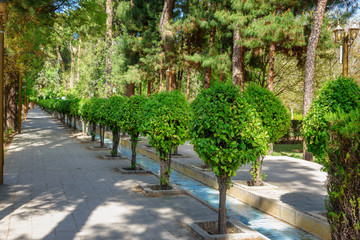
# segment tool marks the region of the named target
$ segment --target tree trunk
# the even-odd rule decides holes
[[[131,83],[133,84],[127,84],[126,88],[127,86],[127,97],[130,97],[134,95],[135,93],[135,84]]]
[[[187,95],[187,99],[189,102],[190,94],[190,67],[187,67],[187,91],[186,91],[187,93],[186,97]]]
[[[233,45],[232,66],[232,81],[235,85],[239,85],[241,89],[241,91],[244,91],[245,71],[245,47],[240,45],[241,37],[239,30],[237,25],[234,27],[233,38]]]
[[[86,121],[82,120],[82,135],[85,136],[85,122]]]
[[[311,32],[308,43],[305,67],[304,89],[303,106],[303,116],[306,115],[311,105],[313,96],[313,83],[315,71],[315,62],[316,50],[320,35],[321,31],[322,24],[327,3],[327,0],[318,0],[317,8],[315,13],[314,20],[314,25]],[[303,159],[312,161],[313,159],[312,154],[307,151],[306,143],[303,140]]]
[[[171,30],[170,21],[173,15],[174,2],[176,1],[172,0],[165,0],[163,9],[160,21],[160,30],[163,47],[165,55],[165,65],[170,72],[170,76],[166,78],[167,82],[166,86],[170,86],[168,88],[169,91],[170,87],[172,87],[172,84],[168,82],[170,79],[174,82],[176,82],[176,76],[175,72],[171,71],[173,69],[175,61],[175,53],[174,38],[173,34]]]
[[[105,146],[104,142],[105,126],[102,126],[100,123],[99,127],[100,133],[100,148],[104,148]]]
[[[92,141],[95,141],[96,131],[96,123],[92,123],[91,125],[92,125],[91,135],[92,137]]]
[[[139,86],[139,95],[142,95],[142,83],[140,83]]]
[[[113,129],[112,133],[113,137],[113,145],[111,153],[112,158],[113,157],[117,157],[118,155],[118,150],[117,152],[118,148],[120,139],[120,132],[118,128],[114,128],[116,129]]]
[[[219,203],[218,222],[218,234],[222,234],[226,233],[227,212],[226,203],[226,197],[228,178],[227,176],[222,175],[217,177],[218,181],[219,189]]]
[[[256,161],[256,164],[253,165],[254,170],[256,174],[255,178],[254,179],[254,186],[261,186],[262,182],[261,172],[263,163],[263,157],[258,157]]]
[[[16,105],[16,85],[13,83],[6,83],[5,88],[5,112],[4,110],[5,116],[5,126],[8,128],[12,128],[14,129],[16,125],[17,106]]]
[[[74,86],[74,79],[75,63],[76,47],[72,45],[72,41],[70,39],[69,44],[69,48],[71,56],[71,61],[70,74],[69,83],[69,87],[71,90]]]
[[[160,187],[161,190],[165,190],[169,189],[169,185],[170,173],[168,170],[167,156],[162,152],[160,151]]]
[[[131,135],[131,148],[132,152],[131,165],[131,169],[134,170],[136,169],[136,151],[137,141],[138,143],[137,139],[139,134],[135,135]]]
[[[149,97],[151,94],[151,80],[148,80],[147,83],[147,96]]]
[[[206,70],[206,72],[204,82],[204,88],[206,89],[210,87],[211,75],[212,70],[211,67],[207,67]],[[215,37],[216,28],[214,26],[211,30],[210,34],[210,38],[209,42],[210,48],[211,49],[214,47]]]
[[[78,52],[77,61],[77,68],[76,81],[78,84],[80,77],[80,66],[81,50],[81,36],[79,36],[79,40],[77,54]]]
[[[111,89],[110,80],[112,68],[111,57],[112,36],[112,32],[113,12],[113,0],[106,0],[106,17],[107,15],[106,22],[106,42],[107,46],[106,53],[107,51],[105,62],[105,95],[107,96],[111,96]]]
[[[61,66],[62,72],[62,78],[64,90],[66,93],[67,87],[66,88],[65,74],[65,65],[59,49],[59,45],[56,45],[56,50],[57,56]]]
[[[268,89],[273,92],[274,90],[274,79],[275,75],[274,71],[275,53],[276,44],[275,43],[271,43],[269,53],[269,70],[268,85]]]

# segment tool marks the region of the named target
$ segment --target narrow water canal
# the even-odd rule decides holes
[[[310,234],[285,222],[252,207],[232,197],[227,196],[227,203],[228,215],[240,221],[269,238],[273,240],[317,240],[319,239]],[[197,197],[207,202],[217,208],[219,203],[219,192],[194,179],[175,170],[171,172],[170,182],[171,182],[188,191]],[[137,162],[153,172],[159,174],[160,170],[159,162],[152,159],[139,153],[137,155]],[[131,149],[124,146],[120,145],[118,151],[125,156],[131,159]],[[112,148],[112,140],[105,138],[105,144]],[[95,138],[99,140],[99,136],[97,134]]]

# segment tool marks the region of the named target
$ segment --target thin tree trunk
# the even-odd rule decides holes
[[[151,94],[151,80],[148,80],[147,83],[147,96],[149,97]]]
[[[107,96],[111,96],[111,89],[110,80],[112,68],[111,57],[112,36],[112,32],[113,12],[113,0],[106,0],[106,17],[107,15],[106,22],[106,36],[107,52],[105,62],[105,95]]]
[[[132,134],[131,139],[131,148],[132,152],[131,165],[131,169],[134,170],[136,169],[136,151],[137,141],[138,143],[137,138],[139,134],[138,133],[135,137],[135,135],[133,136]]]
[[[237,24],[234,28],[233,37],[233,45],[232,66],[232,81],[235,85],[239,85],[241,89],[241,91],[244,91],[245,68],[245,47],[240,44],[241,39],[241,35]]]
[[[211,67],[207,67],[206,70],[206,72],[204,82],[204,88],[206,89],[210,87],[211,75],[212,70]],[[209,43],[211,50],[214,47],[215,37],[216,28],[214,27],[213,27],[210,32],[210,38]]]
[[[96,123],[92,123],[92,132],[91,130],[92,141],[95,141],[96,131]]]
[[[85,122],[86,121],[82,120],[82,135],[85,136]]]
[[[62,71],[62,75],[63,87],[66,93],[67,88],[66,86],[65,75],[65,65],[59,49],[59,45],[56,45],[56,50],[57,56],[61,66]]]
[[[274,71],[275,53],[276,44],[275,43],[271,43],[270,47],[269,56],[269,70],[268,85],[268,89],[273,92],[274,90],[274,79],[275,75]]]
[[[78,84],[80,77],[80,66],[81,50],[81,36],[79,36],[78,50],[77,54],[78,52],[77,61],[77,68],[76,81]]]
[[[104,142],[104,138],[105,126],[102,126],[100,123],[99,127],[100,133],[100,148],[104,148],[105,146]]]
[[[189,102],[190,94],[190,67],[187,67],[187,99]]]
[[[142,93],[142,83],[140,83],[139,88],[139,95],[143,94]]]
[[[226,231],[227,214],[226,201],[226,195],[227,189],[228,177],[222,175],[217,177],[218,178],[219,192],[219,203],[218,222],[218,234],[224,234]]]
[[[74,79],[75,63],[75,58],[76,50],[75,46],[72,45],[72,41],[70,39],[69,44],[69,48],[71,56],[71,63],[70,72],[69,87],[71,90],[74,86]]]
[[[118,150],[117,152],[118,148],[120,139],[120,132],[116,127],[115,130],[114,128],[112,132],[113,138],[113,145],[111,153],[112,158],[113,157],[117,157],[118,155]]]
[[[160,30],[163,47],[165,55],[165,65],[170,71],[170,76],[166,77],[167,82],[166,86],[172,87],[172,84],[168,82],[170,79],[174,82],[176,82],[176,76],[175,72],[171,71],[175,62],[175,53],[174,38],[173,34],[171,30],[170,21],[172,19],[173,13],[174,4],[175,0],[165,0],[163,9],[160,21]]]
[[[315,62],[316,50],[320,35],[321,31],[322,24],[327,3],[327,0],[318,0],[317,8],[315,13],[314,20],[314,25],[311,32],[308,43],[305,67],[304,89],[303,106],[303,116],[306,115],[311,105],[313,96],[313,83],[315,71]],[[303,140],[303,159],[312,161],[313,159],[312,154],[307,151],[306,143]]]
[[[170,172],[166,171],[168,170],[168,165],[166,157],[164,153],[160,152],[160,187],[161,190],[167,190],[169,187]]]

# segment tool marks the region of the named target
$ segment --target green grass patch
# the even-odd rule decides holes
[[[297,158],[302,159],[302,144],[274,144],[274,150],[272,154],[270,155],[275,156],[285,156]]]

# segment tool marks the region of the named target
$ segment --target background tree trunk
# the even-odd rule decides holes
[[[135,84],[127,84],[126,88],[127,86],[127,95],[126,93],[127,97],[130,97],[134,95],[135,93]]]
[[[151,80],[148,80],[147,83],[147,96],[149,97],[151,94]]]
[[[313,96],[313,83],[315,71],[315,62],[316,50],[320,35],[321,31],[322,24],[327,3],[327,0],[318,0],[317,8],[315,13],[314,20],[314,25],[311,32],[308,43],[305,67],[304,89],[303,106],[303,116],[306,115],[311,105]],[[312,154],[307,151],[306,143],[303,140],[303,159],[312,161],[313,159]]]
[[[274,90],[274,79],[275,75],[274,70],[275,54],[275,50],[276,46],[275,43],[271,43],[269,53],[269,72],[268,85],[268,89],[273,92]]]
[[[170,20],[172,19],[173,13],[174,4],[175,0],[165,0],[163,9],[160,21],[160,30],[163,47],[165,55],[165,63],[166,67],[170,70],[173,69],[175,61],[175,53],[174,38],[170,25]],[[172,81],[176,82],[176,75],[174,72],[170,71],[170,76],[166,78],[166,82],[167,80],[166,86],[170,86],[169,80],[172,79]]]
[[[65,71],[65,65],[59,49],[59,45],[56,45],[56,49],[57,57],[60,63],[62,71],[62,78],[64,90],[66,91],[67,87],[66,89]]]
[[[232,66],[232,81],[235,85],[239,85],[241,89],[241,91],[244,91],[245,70],[245,47],[240,45],[239,41],[241,41],[241,36],[237,25],[234,27],[233,40],[233,45]]]
[[[110,81],[112,68],[111,57],[112,37],[113,39],[112,33],[113,13],[113,0],[106,0],[106,17],[107,15],[106,22],[106,43],[107,47],[106,52],[107,52],[105,62],[105,95],[107,96],[111,96],[111,88]]]
[[[111,155],[113,157],[117,157],[118,155],[117,149],[118,149],[120,137],[120,131],[118,129],[114,129],[112,133],[113,137],[113,145]]]
[[[189,102],[190,94],[190,67],[187,67],[187,93],[186,97],[187,95],[187,99]]]
[[[76,47],[72,45],[72,41],[70,39],[69,44],[69,48],[71,56],[71,61],[70,74],[69,83],[69,87],[71,90],[74,86],[74,79],[75,63]]]
[[[77,59],[77,68],[76,81],[78,84],[80,77],[80,66],[81,50],[81,36],[79,36],[79,40],[77,54],[78,52],[77,56],[78,54]]]
[[[206,72],[204,82],[204,88],[206,89],[210,87],[211,75],[212,70],[211,67],[207,67],[206,70]],[[210,34],[210,38],[209,43],[211,50],[214,46],[215,38],[216,28],[217,27],[212,27]]]

